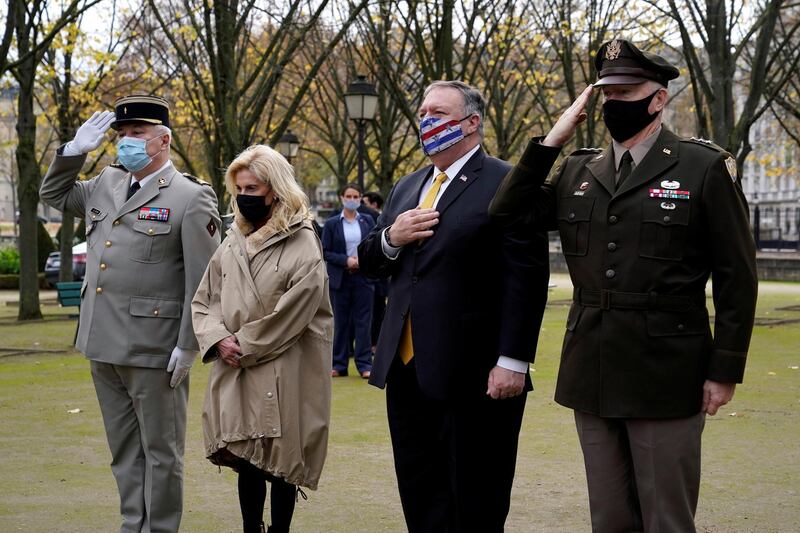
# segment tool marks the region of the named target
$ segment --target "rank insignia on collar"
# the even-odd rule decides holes
[[[736,161],[733,157],[728,157],[725,161],[725,165],[733,182],[736,182],[738,173]]]
[[[667,148],[663,148],[662,152],[668,155],[671,155],[671,149]]]
[[[593,160],[599,160],[603,159],[604,155],[605,154],[601,154],[594,158],[596,159]]]
[[[588,181],[585,181],[581,183],[579,187],[580,190],[586,190],[588,189],[590,184],[589,183]]]
[[[164,185],[166,183],[166,179],[162,177],[163,178],[159,178],[158,183],[160,185]]]
[[[170,209],[168,208],[150,207],[143,207],[139,209],[138,220],[146,220],[166,222],[169,219]]]
[[[662,188],[672,190],[677,189],[680,187],[680,183],[677,181],[665,180],[660,183]]]
[[[466,182],[468,178],[467,177],[467,176],[462,174],[459,178],[461,181]]]

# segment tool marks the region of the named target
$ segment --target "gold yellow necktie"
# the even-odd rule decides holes
[[[414,357],[413,348],[411,326],[411,318],[409,312],[404,323],[398,348],[399,355],[403,363],[406,364]],[[419,207],[423,209],[433,207],[436,198],[440,190],[442,185],[447,178],[446,173],[440,173],[434,180],[432,187],[426,194]]]

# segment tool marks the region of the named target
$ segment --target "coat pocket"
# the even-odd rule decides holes
[[[100,235],[102,232],[98,229],[102,221],[106,218],[108,213],[104,211],[102,212],[96,208],[91,208],[89,212],[89,216],[86,220],[86,235],[87,247],[94,249],[98,242],[102,242],[102,239]]]
[[[146,263],[159,263],[163,258],[168,239],[168,235],[171,231],[171,224],[157,221],[139,220],[133,224],[134,235],[130,250],[130,259],[137,262]]]
[[[674,260],[682,259],[687,235],[690,213],[690,203],[686,200],[665,200],[648,198],[644,200],[642,207],[642,219],[639,249],[639,256],[648,258]]]
[[[595,199],[583,197],[561,197],[558,202],[557,213],[558,224],[562,247],[563,255],[582,256],[588,254],[591,217]]]
[[[130,353],[135,354],[144,354],[169,356],[177,341],[182,313],[182,302],[178,300],[143,297],[131,297],[130,301],[129,310],[131,317],[128,328],[128,336],[130,340]]]
[[[673,311],[651,310],[646,311],[646,325],[648,335],[652,337],[662,337],[679,336],[702,335],[709,333],[709,322],[706,308],[696,307],[691,307],[684,311]]]

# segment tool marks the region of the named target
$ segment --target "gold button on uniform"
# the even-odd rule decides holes
[[[148,234],[151,235],[154,233],[154,229],[153,228],[149,228],[147,231]]]
[[[111,247],[112,244],[111,241],[107,240],[106,242],[105,240],[105,247]]]
[[[154,308],[153,314],[157,316],[159,314],[159,310],[157,307],[155,310]]]
[[[106,270],[107,266],[105,263],[101,263],[99,267],[102,270]]]
[[[119,225],[121,221],[118,219],[113,222],[114,227]]]
[[[98,294],[102,294],[103,290],[102,287],[98,287],[97,289],[96,287],[96,293]]]

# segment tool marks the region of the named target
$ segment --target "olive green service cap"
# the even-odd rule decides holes
[[[598,73],[598,81],[593,84],[597,86],[631,84],[641,84],[648,80],[653,80],[667,87],[669,81],[678,77],[679,70],[663,58],[653,53],[642,51],[630,42],[622,39],[614,39],[601,45],[595,57],[595,67]]]
[[[110,126],[116,130],[119,125],[136,122],[143,122],[153,124],[159,124],[169,127],[169,103],[164,99],[156,96],[146,95],[130,95],[118,99],[115,103],[115,109],[116,119]]]

